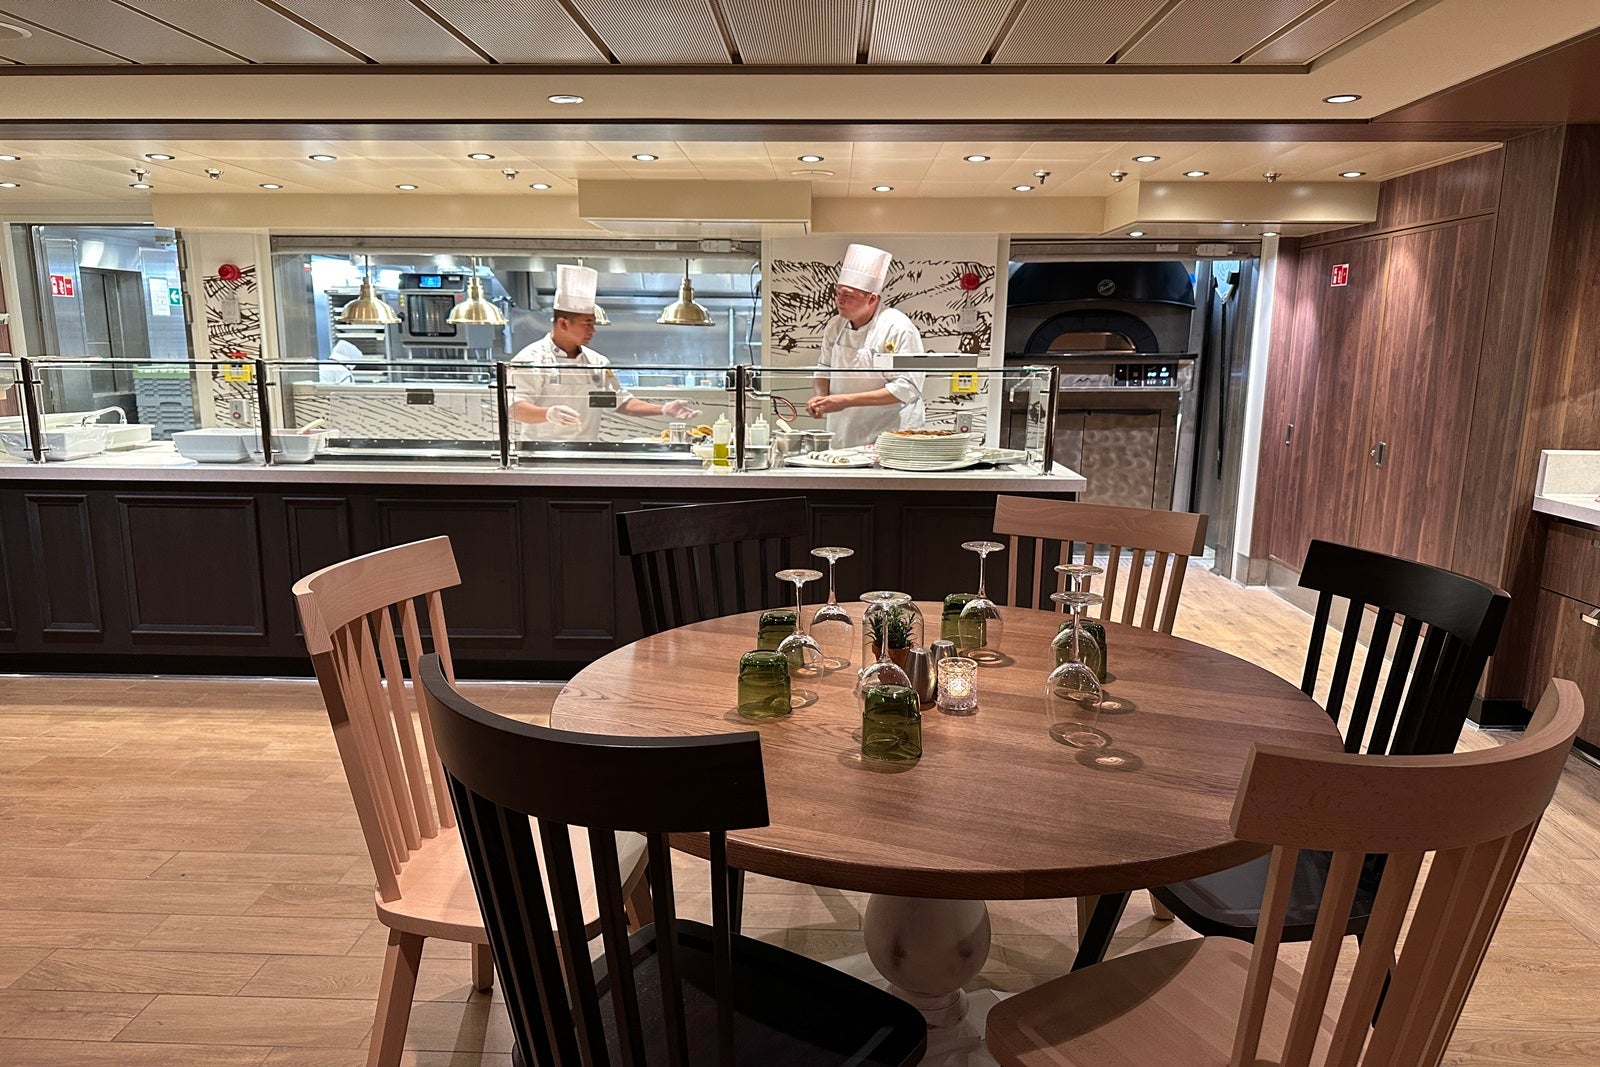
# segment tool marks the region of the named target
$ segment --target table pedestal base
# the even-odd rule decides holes
[[[867,955],[894,993],[920,1009],[931,1027],[949,1027],[961,1021],[969,1008],[962,987],[981,971],[990,949],[990,922],[986,902],[872,895],[862,922]]]

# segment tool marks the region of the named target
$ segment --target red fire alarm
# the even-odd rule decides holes
[[[962,274],[959,279],[959,287],[965,291],[975,291],[979,286],[981,282],[981,278],[977,273],[968,271]]]
[[[218,277],[222,280],[228,282],[234,282],[239,280],[242,276],[242,269],[231,263],[222,263],[218,269]]]

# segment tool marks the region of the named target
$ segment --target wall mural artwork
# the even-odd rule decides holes
[[[981,353],[989,350],[994,319],[995,265],[974,260],[895,259],[885,286],[883,304],[905,313],[918,328],[928,351]],[[770,260],[767,284],[770,333],[778,352],[816,352],[824,327],[835,312],[834,289],[838,273],[837,258],[825,261],[777,258]],[[963,329],[963,312],[967,313],[967,328]]]
[[[207,352],[208,358],[226,362],[210,366],[213,425],[238,425],[235,406],[241,399],[253,410],[255,405],[254,368],[250,362],[261,355],[263,345],[260,301],[256,266],[251,264],[241,267],[230,267],[223,273],[204,275],[203,282]]]

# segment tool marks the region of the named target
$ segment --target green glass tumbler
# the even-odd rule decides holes
[[[1107,680],[1107,656],[1105,627],[1097,620],[1082,618],[1080,622],[1081,629],[1080,654],[1082,661],[1094,670],[1098,680],[1103,683]],[[1055,666],[1060,666],[1071,659],[1071,620],[1061,625],[1053,644]]]
[[[791,698],[788,657],[783,653],[762,649],[747,652],[740,657],[738,681],[738,710],[741,716],[753,719],[773,719],[791,714]]]
[[[963,608],[978,594],[970,593],[951,593],[944,598],[941,616],[940,639],[952,641],[958,649],[980,649],[986,646],[986,626],[983,618],[962,617]]]
[[[795,632],[796,624],[796,612],[792,609],[770,609],[762,612],[759,618],[757,650],[776,650],[784,639]]]
[[[920,704],[915,690],[903,685],[886,684],[865,686],[862,692],[863,716],[861,739],[861,755],[866,760],[889,762],[906,762],[918,760],[922,753],[921,716]]]

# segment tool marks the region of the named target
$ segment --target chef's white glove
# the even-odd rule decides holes
[[[557,404],[545,407],[545,416],[548,423],[564,426],[575,426],[581,422],[581,417],[577,411],[570,406]]]
[[[674,419],[688,419],[700,414],[700,409],[695,409],[686,401],[679,399],[669,399],[662,404],[662,414]]]

